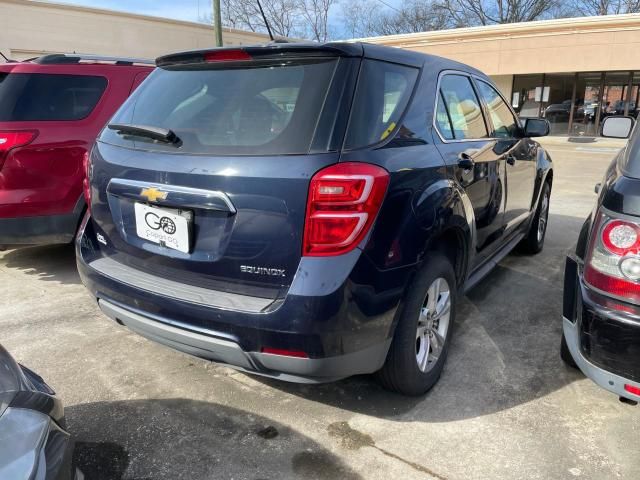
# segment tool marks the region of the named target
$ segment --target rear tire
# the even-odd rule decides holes
[[[547,229],[551,187],[549,183],[545,181],[543,185],[535,215],[529,228],[527,235],[522,241],[520,245],[522,252],[530,254],[536,254],[542,251]]]
[[[441,375],[446,359],[452,333],[455,316],[456,280],[453,268],[449,260],[441,254],[431,254],[425,260],[425,266],[417,275],[407,294],[405,301],[384,366],[378,373],[379,380],[385,388],[406,395],[416,396],[424,394],[433,387]]]
[[[564,363],[568,366],[574,369],[578,369],[579,368],[576,363],[568,347],[564,334],[562,336],[560,350],[560,356]]]

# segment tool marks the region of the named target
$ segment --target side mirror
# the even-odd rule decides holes
[[[550,131],[550,127],[549,123],[546,119],[540,118],[527,118],[524,124],[524,136],[529,138],[534,137],[540,137],[547,136]]]
[[[624,139],[629,138],[634,127],[635,121],[631,116],[609,116],[604,118],[601,129],[601,136],[603,137]]]

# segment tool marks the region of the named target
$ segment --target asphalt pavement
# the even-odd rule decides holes
[[[549,228],[544,251],[539,256],[509,255],[490,276],[460,301],[452,346],[444,374],[437,386],[423,398],[406,398],[383,390],[371,377],[363,376],[318,386],[288,384],[245,374],[170,350],[138,336],[104,318],[80,282],[75,269],[73,249],[68,246],[24,248],[0,252],[0,341],[18,360],[41,374],[65,402],[68,426],[78,443],[75,458],[88,480],[151,479],[439,479],[637,479],[639,470],[640,407],[626,405],[562,363],[559,356],[564,255],[575,243],[581,224],[595,203],[594,184],[599,181],[618,144],[546,140],[555,165]]]

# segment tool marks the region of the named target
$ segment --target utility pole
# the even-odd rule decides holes
[[[212,0],[213,4],[214,24],[215,33],[216,37],[216,47],[223,47],[222,30],[221,13],[220,0]]]

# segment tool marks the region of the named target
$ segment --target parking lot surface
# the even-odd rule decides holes
[[[383,391],[371,377],[363,376],[321,386],[293,385],[248,375],[167,349],[140,337],[105,319],[78,280],[72,247],[33,247],[0,252],[0,342],[21,362],[40,373],[65,401],[68,427],[77,440],[76,460],[89,479],[377,479],[400,478],[481,479],[637,478],[639,470],[640,407],[627,406],[561,362],[559,354],[564,257],[576,241],[581,224],[595,202],[593,188],[616,150],[616,145],[548,141],[555,166],[549,228],[544,252],[534,258],[511,253],[475,290],[460,300],[452,347],[442,380],[423,398],[408,398]]]

